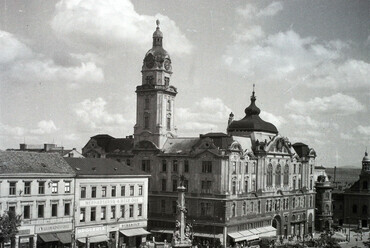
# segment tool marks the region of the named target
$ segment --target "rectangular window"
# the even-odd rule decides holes
[[[9,195],[16,195],[16,182],[9,182]]]
[[[187,173],[189,172],[189,162],[190,161],[186,160],[184,162],[184,172]]]
[[[150,160],[142,160],[142,171],[150,172]]]
[[[24,194],[26,195],[30,195],[31,193],[31,182],[24,182]]]
[[[44,205],[38,205],[38,218],[44,218]]]
[[[167,168],[167,161],[166,160],[162,160],[162,172],[166,172]]]
[[[204,193],[209,194],[211,193],[212,185],[212,181],[202,181],[201,184],[201,192]]]
[[[134,216],[134,205],[129,205],[129,216],[130,218]]]
[[[134,196],[134,185],[131,185],[130,188],[130,196]]]
[[[142,214],[142,204],[138,204],[138,216],[140,216],[141,218]]]
[[[38,193],[41,194],[45,194],[45,182],[39,182],[38,185],[39,185],[38,189]]]
[[[12,212],[15,213],[15,206],[9,206],[8,211],[8,212]]]
[[[167,117],[167,124],[166,122],[167,126],[167,130],[171,130],[171,117]]]
[[[178,170],[178,161],[177,160],[173,160],[172,169],[173,172],[177,172]]]
[[[52,211],[51,216],[53,217],[57,217],[58,215],[58,204],[52,204],[52,209],[51,213]]]
[[[65,193],[70,193],[71,187],[71,182],[70,181],[66,181],[64,187],[65,185]]]
[[[143,195],[143,187],[144,186],[140,185],[138,187],[138,195],[141,196]]]
[[[106,197],[107,193],[107,187],[106,186],[102,186],[102,197]]]
[[[58,192],[58,182],[52,182],[52,192],[53,194],[57,194]]]
[[[185,192],[188,192],[188,180],[184,180],[183,183],[184,188],[185,186]]]
[[[85,222],[86,213],[86,209],[84,208],[80,208],[80,222]]]
[[[173,182],[172,188],[173,187],[172,191],[174,192],[178,191],[177,190],[178,185],[177,180],[174,179]]]
[[[96,219],[96,207],[91,207],[90,216],[90,221],[95,221]]]
[[[69,216],[70,214],[70,203],[65,203],[64,206],[64,216]]]
[[[126,159],[126,164],[127,166],[131,166],[131,160],[130,159]]]
[[[111,206],[111,219],[115,219],[116,217],[116,207],[115,206]]]
[[[121,218],[124,218],[125,216],[124,217],[125,213],[125,205],[121,205],[120,208],[120,214]]]
[[[80,197],[82,198],[86,198],[86,187],[81,187]]]
[[[177,202],[176,201],[172,201],[172,213],[175,214],[177,213]]]
[[[161,213],[165,213],[166,205],[165,200],[161,200]]]
[[[94,187],[91,187],[91,198],[96,198],[96,186],[92,186]]]
[[[30,219],[30,206],[26,205],[28,206],[24,206],[23,209],[23,219]]]
[[[234,162],[236,161],[232,162],[232,173],[235,174],[236,174],[236,162]]]
[[[248,174],[248,163],[246,163],[245,166],[245,174]]]
[[[245,181],[245,186],[244,184],[245,188],[245,193],[248,193],[248,181]]]
[[[125,192],[126,188],[125,186],[121,186],[121,196],[125,196]]]
[[[101,220],[105,220],[106,218],[106,208],[107,207],[103,206],[101,208]]]
[[[111,196],[114,197],[116,196],[116,186],[112,186],[111,191]]]
[[[162,187],[162,191],[166,191],[167,190],[166,187],[166,179],[162,179],[162,185],[161,183]]]
[[[202,161],[202,173],[212,173],[212,161]]]

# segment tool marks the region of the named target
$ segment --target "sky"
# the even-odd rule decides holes
[[[252,88],[254,83],[257,99],[256,104],[261,110],[261,117],[277,126],[280,134],[293,142],[304,142],[317,151],[317,164],[329,167],[350,165],[360,167],[365,150],[370,144],[370,1],[365,0],[287,1],[241,1],[211,0],[207,1],[137,0],[39,0],[35,1],[19,0],[0,0],[0,149],[18,148],[20,143],[34,144],[53,143],[69,148],[81,149],[93,135],[105,133],[117,138],[132,135],[136,116],[136,86],[141,84],[141,68],[145,53],[151,48],[152,36],[156,26],[155,20],[160,20],[164,46],[171,56],[173,73],[171,81],[178,90],[175,105],[175,121],[179,136],[197,136],[202,133],[213,132],[226,132],[228,116],[233,111],[236,120],[244,117],[244,109],[249,105]]]

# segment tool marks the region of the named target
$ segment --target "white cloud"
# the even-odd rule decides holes
[[[370,126],[365,126],[359,125],[356,130],[359,134],[364,135],[368,137],[370,137]]]
[[[49,134],[54,132],[58,130],[58,129],[52,120],[42,120],[37,124],[38,128],[29,131],[33,134],[38,134],[40,135],[45,134]]]
[[[350,96],[338,93],[331,96],[325,97],[319,98],[321,97],[316,97],[307,101],[301,101],[293,99],[285,106],[287,109],[297,113],[304,114],[310,113],[313,114],[324,114],[347,115],[354,114],[365,110],[365,106],[361,104],[358,100]]]
[[[93,130],[103,130],[108,131],[110,127],[114,127],[119,128],[124,125],[131,124],[131,120],[127,120],[120,114],[113,114],[109,113],[106,109],[107,102],[102,98],[100,97],[94,100],[86,99],[78,104],[74,109],[75,113],[82,122]]]
[[[349,46],[347,43],[340,40],[320,41],[314,37],[302,37],[293,30],[271,34],[265,34],[263,29],[259,26],[254,26],[248,27],[242,26],[234,35],[234,42],[228,46],[223,57],[225,64],[229,66],[230,70],[243,75],[250,81],[258,82],[262,83],[271,82],[283,84],[289,84],[293,87],[300,85],[307,87],[326,88],[338,88],[342,89],[357,88],[365,88],[370,86],[370,64],[364,61],[356,59],[348,59],[344,52]]]
[[[282,125],[282,124],[286,123],[286,122],[285,118],[281,117],[282,116],[277,116],[271,113],[265,111],[261,111],[260,116],[262,119],[273,124],[279,129]]]
[[[10,84],[15,82],[26,83],[35,83],[42,82],[51,83],[55,82],[62,83],[75,88],[86,83],[100,83],[104,81],[104,74],[101,68],[97,67],[95,63],[90,61],[81,63],[77,66],[65,67],[58,65],[52,60],[40,54],[34,52],[26,45],[21,42],[13,35],[7,32],[0,30],[0,64],[3,68],[0,72],[0,81],[5,82]]]
[[[189,54],[193,46],[178,27],[175,22],[168,17],[160,14],[154,16],[142,15],[136,12],[132,3],[128,0],[108,0],[104,1],[86,0],[62,0],[56,4],[56,13],[51,24],[54,31],[59,37],[75,44],[103,49],[131,46],[137,48],[139,46],[146,49],[150,46],[152,37],[151,36],[155,29],[155,19],[161,20],[161,29],[164,34],[164,47],[169,50],[173,54]]]
[[[335,123],[322,121],[322,122],[312,119],[310,116],[306,115],[304,115],[290,114],[289,117],[291,123],[295,125],[312,128],[315,129],[326,129],[333,128],[338,129],[339,127],[339,125]]]
[[[16,126],[12,126],[0,123],[0,135],[3,136],[7,136],[20,137],[24,136],[27,131],[25,128]]]
[[[244,8],[238,9],[237,8],[237,13],[244,17],[244,18],[251,19],[255,17],[259,17],[272,16],[276,15],[278,13],[283,10],[283,6],[282,2],[273,2],[267,6],[266,7],[261,9],[257,9],[254,5],[250,4],[247,4]]]
[[[225,132],[227,124],[228,117],[231,112],[231,109],[225,105],[221,99],[217,98],[212,98],[206,97],[195,103],[192,108],[176,108],[176,125],[179,126],[179,132],[191,133],[193,135],[197,135],[200,133],[215,131],[220,131]]]

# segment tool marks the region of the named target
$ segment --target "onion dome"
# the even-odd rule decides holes
[[[160,29],[159,25],[160,23],[158,19],[156,22],[157,26],[155,31],[153,34],[153,46],[146,54],[144,60],[144,65],[143,69],[148,69],[163,68],[168,71],[171,71],[172,69],[171,65],[171,61],[169,53],[162,47],[163,34]]]
[[[368,155],[367,151],[366,151],[362,161],[362,171],[369,173],[370,173],[370,157]]]
[[[366,150],[365,155],[363,158],[362,162],[370,162],[370,156],[369,158],[368,154]]]
[[[277,128],[271,123],[265,121],[260,118],[259,115],[261,111],[255,104],[256,99],[254,89],[251,98],[251,102],[249,106],[245,109],[245,113],[246,115],[243,119],[236,121],[232,121],[229,125],[227,129],[228,132],[251,132],[256,131],[272,133],[277,134],[278,132]]]

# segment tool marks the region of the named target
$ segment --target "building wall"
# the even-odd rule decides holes
[[[32,238],[35,245],[37,241],[37,235],[44,233],[52,233],[72,230],[72,222],[74,199],[74,179],[72,176],[68,177],[59,177],[56,175],[27,175],[27,177],[20,176],[16,178],[12,177],[0,177],[0,215],[2,215],[12,207],[15,207],[15,214],[21,216],[21,224],[16,240],[17,246],[19,241],[24,242]],[[9,195],[10,182],[15,182],[16,184],[15,195]],[[43,205],[44,207],[43,217],[38,216],[38,205]],[[52,205],[57,203],[57,215],[52,217]],[[25,207],[30,206],[30,214],[29,218],[25,218]],[[39,182],[44,182],[44,193],[39,193]],[[25,184],[30,181],[30,191],[27,195],[27,189],[25,189]],[[69,202],[69,213],[65,214],[65,204]],[[57,191],[53,192],[53,183],[58,183]],[[66,187],[69,181],[69,191],[66,191]]]

